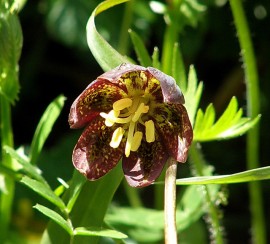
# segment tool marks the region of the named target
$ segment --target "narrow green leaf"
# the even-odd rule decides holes
[[[115,230],[109,229],[100,228],[94,227],[76,227],[74,231],[74,235],[89,236],[100,236],[112,238],[119,239],[123,239],[128,237],[128,236],[122,233]]]
[[[129,30],[129,32],[134,48],[139,61],[142,66],[146,67],[151,66],[152,62],[151,58],[142,40],[138,34],[131,30]]]
[[[11,179],[19,181],[22,177],[22,174],[18,173],[18,172],[13,170],[6,166],[2,164],[0,164],[0,171],[2,175],[5,175],[10,177]],[[0,184],[0,193],[2,189],[5,188],[5,185]]]
[[[75,204],[78,197],[82,189],[82,188],[86,182],[87,181],[85,177],[77,171],[74,171],[73,177],[72,178],[72,182],[76,182],[76,184],[72,184],[69,188],[69,200],[67,206],[67,211],[70,212],[73,208],[74,204]]]
[[[19,154],[17,151],[10,147],[6,146],[4,146],[4,150],[14,159],[17,160],[18,163],[22,165],[22,170],[28,174],[30,176],[41,182],[46,182],[43,177],[42,178],[41,172],[38,168],[34,166],[29,163],[29,159],[24,155]]]
[[[86,181],[82,175],[79,172],[75,171],[68,190],[64,194],[63,198],[65,202],[68,202],[68,206],[72,208],[72,210],[69,214],[73,226],[102,226],[104,223],[104,216],[112,200],[113,196],[123,177],[123,174],[120,161],[119,164],[101,179],[97,181]],[[41,243],[70,243],[70,237],[54,223],[49,223],[47,230],[44,232]],[[96,236],[76,236],[76,240],[79,243],[86,243],[97,244],[100,237]],[[82,181],[83,186],[76,188],[78,181]],[[81,179],[77,179],[80,174]]]
[[[31,144],[29,156],[31,164],[36,164],[36,161],[42,149],[45,142],[51,131],[53,126],[61,111],[64,105],[65,98],[62,94],[52,101],[43,114],[39,122],[37,127]]]
[[[65,230],[68,232],[71,237],[73,235],[73,231],[71,226],[69,224],[61,215],[54,211],[42,205],[38,204],[37,204],[33,207],[38,210],[45,215],[51,219],[55,222]]]
[[[172,63],[172,76],[176,81],[178,85],[184,93],[186,91],[187,87],[187,81],[186,76],[185,67],[181,51],[178,43],[175,43],[173,52]]]
[[[194,141],[200,141],[221,140],[228,139],[243,135],[245,133],[255,125],[260,120],[260,114],[255,118],[251,120],[250,118],[242,117],[242,109],[238,109],[238,105],[237,101],[235,97],[233,97],[230,102],[228,106],[224,112],[217,121],[218,122],[214,123],[214,114],[215,112],[213,106],[211,105],[208,106],[205,113],[200,110],[198,111],[194,128]]]
[[[28,177],[29,176],[24,176],[21,180],[21,182],[40,195],[49,201],[56,206],[60,208],[59,209],[63,211],[65,209],[65,205],[61,198],[58,197],[49,186],[49,185],[42,182],[37,181]]]
[[[202,82],[198,83],[198,81],[196,73],[194,66],[190,66],[189,72],[188,75],[188,82],[186,91],[183,91],[185,98],[185,106],[188,112],[189,117],[192,124],[194,126],[195,119],[195,115],[197,111],[199,103],[201,98],[203,86],[203,84]]]
[[[155,69],[160,69],[160,64],[161,66],[159,59],[159,51],[158,47],[154,47],[154,50],[152,56],[152,67],[157,68]]]
[[[270,179],[270,166],[266,166],[268,167],[263,167],[245,171],[238,173],[227,175],[213,176],[193,177],[180,179],[176,180],[176,184],[179,185],[187,185],[208,184],[225,184],[240,183],[249,182],[253,181],[266,180]]]
[[[202,124],[200,129],[203,130],[207,130],[213,125],[215,118],[215,111],[213,105],[214,104],[209,104],[206,109],[205,113],[203,117]]]
[[[86,29],[87,33],[87,42],[90,49],[92,53],[96,60],[105,72],[106,71],[110,70],[123,63],[127,63],[131,61],[127,59],[127,58],[123,56],[112,47],[98,32],[95,25],[95,17],[102,12],[114,6],[129,1],[127,0],[112,0],[108,1],[105,1],[99,4],[95,10],[92,13],[88,21]]]

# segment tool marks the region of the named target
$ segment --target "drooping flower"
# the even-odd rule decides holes
[[[74,148],[72,159],[75,167],[90,180],[96,180],[107,173],[122,159],[122,166],[127,182],[134,187],[142,187],[151,184],[160,174],[168,158],[172,157],[179,162],[185,162],[187,157],[188,149],[192,141],[193,135],[192,129],[187,112],[183,104],[184,100],[182,93],[173,78],[152,67],[145,68],[141,66],[130,64],[123,64],[101,75],[84,90],[72,104],[69,116],[69,123],[71,128],[86,127]]]

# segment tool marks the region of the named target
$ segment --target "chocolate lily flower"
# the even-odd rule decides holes
[[[168,158],[172,157],[179,162],[186,162],[188,149],[192,141],[193,133],[186,109],[183,105],[185,99],[173,78],[152,67],[145,68],[141,66],[130,64],[122,64],[114,69],[101,75],[84,90],[74,102],[71,108],[69,116],[69,123],[71,128],[78,128],[86,126],[74,149],[72,159],[75,167],[90,180],[96,180],[107,173],[122,159],[122,166],[127,182],[134,187],[142,187],[151,184],[160,174]]]

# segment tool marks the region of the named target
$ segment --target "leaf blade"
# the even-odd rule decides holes
[[[108,9],[116,5],[129,1],[130,0],[114,0],[110,1],[105,1],[99,4],[96,8],[92,13],[88,21],[86,29],[87,33],[87,42],[90,49],[92,53],[96,60],[104,71],[106,71],[110,70],[114,68],[122,63],[127,63],[131,61],[127,59],[127,58],[123,56],[112,47],[98,32],[95,25],[95,17],[99,14]]]
[[[265,180],[269,180],[270,178],[270,166],[265,166],[267,167],[263,167],[245,171],[228,175],[212,176],[193,177],[180,179],[177,179],[176,182],[177,185],[188,185],[215,184],[226,184],[241,183],[253,181]]]
[[[29,176],[24,176],[21,180],[20,182],[24,184],[37,193],[59,208],[59,209],[63,210],[65,209],[65,205],[61,198],[55,195],[51,188],[46,184],[42,182],[37,181],[28,177]]]
[[[68,223],[61,215],[54,211],[42,205],[38,204],[37,204],[33,207],[51,219],[69,233],[70,237],[71,236],[73,235],[73,231],[71,227]]]
[[[29,156],[31,165],[32,164],[36,164],[37,159],[43,147],[46,140],[49,135],[56,120],[59,116],[62,109],[64,105],[65,97],[62,95],[60,95],[50,103],[48,107],[47,107],[40,120],[37,127],[30,147],[30,151]]]
[[[118,239],[123,239],[128,237],[128,236],[120,232],[115,230],[102,228],[92,227],[78,227],[74,229],[75,235],[88,236],[97,236],[108,237]]]

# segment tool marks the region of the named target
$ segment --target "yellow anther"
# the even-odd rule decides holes
[[[127,138],[125,150],[125,153],[126,157],[129,157],[131,149],[131,145],[132,145],[133,138],[135,127],[135,123],[132,121],[131,120],[129,127]]]
[[[113,103],[113,110],[118,111],[122,110],[131,106],[132,104],[132,99],[128,98],[125,98],[121,99]]]
[[[141,144],[142,136],[143,138],[143,133],[140,131],[136,131],[133,138],[131,146],[131,149],[129,150],[133,151],[137,151]]]
[[[113,148],[118,148],[118,147],[120,144],[125,131],[124,130],[122,127],[118,127],[114,132],[112,136],[111,143],[110,141],[110,146]]]
[[[155,129],[154,122],[151,120],[149,120],[145,122],[145,129],[146,127],[145,131],[146,130],[145,134],[146,132],[146,140],[148,143],[156,141],[155,140]]]
[[[145,106],[145,104],[143,103],[141,103],[135,112],[132,118],[133,123],[134,122],[138,121],[141,116],[142,113],[147,113],[149,109],[149,106]]]

